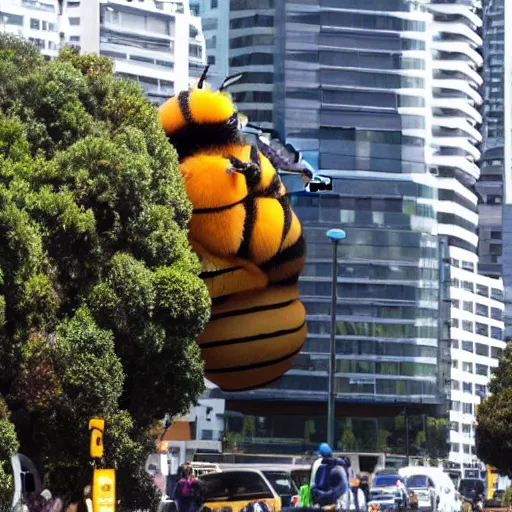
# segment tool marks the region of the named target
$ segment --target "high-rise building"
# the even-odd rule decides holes
[[[505,0],[485,0],[483,4],[483,29],[484,41],[483,52],[484,60],[483,73],[484,79],[483,140],[483,157],[481,161],[481,177],[476,186],[479,196],[479,215],[480,219],[479,232],[479,266],[482,272],[488,275],[501,276],[502,272],[501,258],[502,254],[502,224],[503,178],[505,134],[504,122],[505,118],[504,106],[505,74]]]
[[[273,21],[274,27],[253,27],[244,36],[232,27],[230,34],[230,62],[244,62],[250,67],[253,56],[260,55],[269,69],[230,67],[230,74],[245,69],[250,77],[234,93],[241,111],[251,116],[252,109],[273,114],[267,120],[320,171],[333,179],[333,193],[299,194],[293,198],[294,209],[302,221],[308,245],[308,260],[299,286],[308,316],[308,339],[292,370],[272,386],[241,395],[228,395],[228,406],[250,415],[253,401],[258,401],[257,430],[261,437],[279,438],[299,450],[325,439],[325,414],[330,328],[330,308],[332,247],[325,234],[328,228],[341,227],[347,232],[347,240],[339,245],[336,338],[336,385],[339,417],[336,429],[336,443],[339,447],[384,450],[403,441],[403,424],[394,417],[406,410],[408,415],[443,413],[449,391],[449,360],[448,309],[443,316],[444,290],[439,270],[445,249],[439,246],[437,212],[437,178],[428,171],[432,134],[430,14],[420,9],[420,2],[404,0],[362,2],[321,0],[306,2],[286,1],[269,2],[265,24]],[[251,19],[250,2],[231,1],[230,22]],[[267,91],[275,95],[266,110],[251,96],[251,102],[243,102],[254,91]],[[251,449],[261,450],[261,441],[256,438]],[[284,178],[292,190],[292,177]],[[294,417],[282,417],[294,410]]]
[[[59,46],[59,23],[57,5],[56,0],[0,0],[0,31],[6,33],[18,36],[26,39],[38,47],[46,58],[57,57]]]
[[[503,288],[501,280],[478,275],[478,218],[477,197],[473,191],[481,172],[478,165],[481,156],[478,147],[482,139],[479,129],[482,122],[480,111],[482,100],[479,91],[483,81],[479,74],[483,61],[481,54],[482,40],[478,33],[482,25],[480,0],[454,0],[450,2],[433,0],[427,7],[433,16],[432,33],[433,88],[432,121],[433,144],[432,167],[438,175],[439,200],[438,205],[439,232],[448,237],[450,262],[452,310],[451,332],[452,354],[452,397],[450,414],[451,426],[451,461],[466,464],[475,462],[474,435],[475,409],[489,379],[493,367],[497,365],[497,358],[503,347]]]
[[[274,23],[273,31],[256,26],[244,35],[230,32],[230,64],[235,51],[249,59],[257,53],[267,54],[271,76],[247,73],[261,84],[239,83],[235,95],[243,112],[255,110],[256,102],[244,102],[251,92],[266,90],[266,79],[272,79],[272,108],[263,105],[267,122],[280,132],[281,138],[296,147],[318,171],[333,178],[333,192],[295,194],[293,205],[303,224],[308,246],[308,260],[299,285],[308,316],[308,339],[293,368],[282,379],[267,388],[240,395],[228,394],[228,408],[256,416],[256,430],[263,438],[280,437],[291,446],[308,446],[325,436],[325,412],[330,329],[331,245],[324,233],[331,227],[342,227],[348,238],[339,244],[336,338],[336,385],[339,416],[336,442],[345,449],[348,445],[378,450],[393,444],[400,435],[399,428],[383,418],[406,408],[410,414],[441,414],[450,420],[450,460],[460,464],[474,463],[474,413],[503,347],[502,281],[478,275],[477,196],[472,192],[479,176],[480,112],[481,21],[478,1],[366,0],[318,0],[305,3],[297,0],[277,0],[268,4]],[[253,16],[250,0],[231,1],[231,19]],[[294,177],[286,177],[290,189],[300,188]],[[261,442],[254,436],[252,450],[261,450]],[[238,66],[229,72],[257,70]],[[298,400],[300,408],[289,403]]]
[[[481,164],[481,178],[476,187],[479,194],[479,205],[480,223],[479,234],[480,240],[479,251],[481,272],[490,276],[502,276],[504,282],[505,310],[505,332],[507,340],[512,337],[512,153],[512,141],[510,107],[512,103],[512,86],[510,79],[512,72],[512,55],[511,51],[512,35],[504,28],[512,23],[512,8],[505,0],[483,0],[484,70],[484,83],[483,156]]]
[[[201,18],[204,35],[206,43],[206,61],[209,66],[208,77],[208,81],[215,85],[222,82],[228,75],[229,71],[229,10],[230,6],[229,1],[217,0],[196,0],[197,4],[197,11]]]
[[[57,55],[62,35],[63,42],[80,48],[83,53],[96,53],[113,59],[117,74],[137,81],[144,90],[149,100],[159,105],[175,92],[189,88],[191,78],[198,77],[205,66],[205,44],[200,18],[191,13],[188,1],[171,2],[166,1],[127,2],[123,0],[98,0],[94,1],[64,0],[61,14],[57,0],[17,0],[7,1],[3,0],[0,8],[3,21],[2,30],[19,35],[37,45],[45,55],[51,58]]]
[[[275,6],[280,0],[229,0],[229,74],[244,73],[244,77],[230,88],[240,110],[246,114],[252,121],[266,128],[272,127],[275,84],[274,69],[276,36],[275,32],[276,20],[274,20]],[[284,29],[284,25],[279,28]]]

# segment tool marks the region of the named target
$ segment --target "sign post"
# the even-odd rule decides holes
[[[93,418],[89,421],[90,441],[90,455],[94,462],[93,482],[92,483],[92,512],[115,512],[116,504],[116,478],[115,469],[99,468],[97,467],[104,454],[103,436],[105,423],[104,419],[98,418]]]

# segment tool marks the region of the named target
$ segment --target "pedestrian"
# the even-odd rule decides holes
[[[181,478],[178,482],[174,494],[174,498],[177,505],[178,512],[198,512],[203,503],[202,491],[202,487],[198,479],[193,474],[191,465],[185,464],[183,468]]]
[[[311,487],[311,501],[313,505],[325,506],[336,505],[343,495],[349,493],[349,488],[345,470],[340,459],[334,457],[331,447],[326,443],[322,443],[319,448],[318,452],[321,457],[320,462],[316,461],[313,465],[313,475],[314,483]]]

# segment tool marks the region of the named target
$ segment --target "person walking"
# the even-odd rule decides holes
[[[331,447],[326,443],[321,443],[318,453],[321,458],[313,463],[312,472],[311,501],[313,505],[326,506],[336,506],[341,497],[349,492],[349,488],[345,470],[341,460],[334,457]]]
[[[183,468],[181,478],[178,482],[174,494],[174,498],[177,505],[178,512],[198,512],[203,503],[201,485],[198,479],[193,474],[191,465],[186,464]]]

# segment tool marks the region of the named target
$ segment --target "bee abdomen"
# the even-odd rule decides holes
[[[236,294],[220,304],[213,306],[212,317],[205,331],[198,340],[206,365],[205,370],[206,376],[224,390],[239,391],[246,388],[258,387],[277,378],[290,368],[294,358],[301,350],[306,334],[305,309],[299,299],[297,286],[279,288],[269,287],[263,290],[246,294]],[[246,357],[250,352],[251,358]]]

